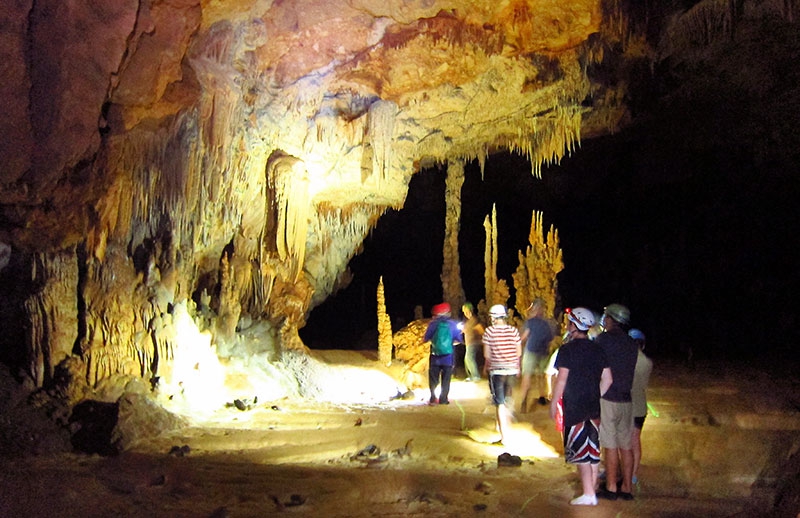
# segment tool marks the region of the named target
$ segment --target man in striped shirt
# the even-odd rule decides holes
[[[490,308],[491,325],[486,329],[483,338],[485,363],[484,368],[484,374],[488,373],[493,403],[496,408],[496,420],[497,428],[501,436],[500,442],[504,442],[510,422],[510,411],[507,407],[506,400],[519,372],[521,352],[521,339],[517,329],[507,323],[507,314],[505,306],[498,304]]]

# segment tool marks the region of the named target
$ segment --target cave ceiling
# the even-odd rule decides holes
[[[141,240],[155,238],[168,215],[193,209],[198,220],[169,223],[208,227],[208,235],[191,237],[193,248],[212,248],[215,261],[234,234],[260,233],[265,209],[254,215],[250,208],[286,186],[265,184],[267,162],[280,154],[302,180],[302,201],[294,194],[292,211],[346,210],[370,215],[357,224],[369,227],[386,207],[402,207],[409,178],[425,163],[480,159],[499,149],[517,150],[531,157],[534,169],[571,151],[584,133],[615,130],[625,115],[620,90],[609,92],[588,79],[587,66],[603,57],[603,48],[616,42],[598,37],[605,22],[599,0],[560,2],[533,0],[502,2],[458,1],[188,1],[118,2],[101,6],[76,2],[13,2],[3,8],[4,106],[1,143],[4,240],[26,251],[44,251],[84,243],[99,258],[110,236],[133,250]],[[594,111],[585,108],[586,98],[598,98]],[[196,200],[208,193],[208,204]]]

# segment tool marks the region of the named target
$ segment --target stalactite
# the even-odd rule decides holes
[[[302,272],[305,250],[308,226],[309,213],[312,207],[308,189],[308,173],[299,159],[286,155],[282,155],[270,161],[268,176],[275,195],[275,202],[277,209],[277,217],[276,246],[279,257],[283,260],[290,260],[293,266],[293,277],[296,281]]]
[[[541,166],[560,162],[560,158],[573,152],[580,146],[582,117],[580,109],[573,107],[565,107],[559,104],[546,116],[535,116],[520,119],[515,124],[517,135],[515,139],[501,141],[500,146],[526,157],[530,160],[532,175],[537,178],[541,178]]]
[[[677,53],[685,53],[694,47],[711,45],[717,41],[731,39],[737,15],[734,5],[728,0],[705,0],[693,6],[685,13],[674,20],[670,27],[666,31],[666,35],[662,40],[662,45],[659,51],[662,57]]]
[[[31,267],[31,282],[39,288],[23,304],[29,320],[29,326],[27,340],[28,372],[38,387],[52,380],[54,369],[61,361],[69,357],[78,333],[77,309],[78,265],[74,248],[61,252],[34,254]]]
[[[464,290],[461,281],[461,275],[459,262],[458,239],[461,215],[461,189],[464,182],[464,164],[459,161],[453,160],[448,163],[445,191],[445,233],[443,247],[443,264],[441,278],[443,290],[443,300],[448,301],[453,308],[460,308],[465,300]]]
[[[155,355],[155,344],[149,331],[152,327],[152,321],[168,311],[167,306],[173,301],[172,294],[165,289],[155,271],[148,274],[152,285],[145,284],[143,272],[137,273],[126,249],[116,243],[110,243],[105,259],[101,262],[92,257],[87,261],[85,279],[81,294],[85,308],[82,315],[85,323],[85,332],[79,345],[81,356],[85,363],[86,384],[93,386],[113,375],[139,375],[152,369],[152,364],[143,364]]]
[[[381,364],[387,366],[391,365],[392,357],[392,331],[391,322],[386,310],[385,296],[383,278],[381,275],[377,289],[377,312],[378,344],[378,359]]]
[[[376,101],[369,108],[369,128],[368,133],[373,153],[373,172],[379,185],[385,182],[391,171],[392,157],[392,141],[398,109],[397,105],[391,101]]]

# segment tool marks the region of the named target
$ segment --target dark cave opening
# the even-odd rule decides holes
[[[488,158],[483,177],[476,162],[465,165],[459,251],[463,286],[468,300],[476,302],[483,297],[484,218],[497,203],[500,255],[497,275],[512,285],[511,274],[517,266],[517,252],[526,248],[532,210],[543,210],[546,229],[552,222],[558,230],[566,268],[558,275],[560,308],[582,305],[598,311],[613,301],[630,306],[635,324],[648,334],[650,354],[685,358],[716,355],[741,356],[785,347],[782,342],[765,340],[768,333],[794,333],[796,317],[789,307],[790,298],[800,284],[794,269],[799,254],[785,246],[785,238],[799,229],[794,207],[798,187],[787,175],[749,160],[747,152],[708,150],[697,154],[678,149],[673,157],[654,145],[658,138],[634,129],[615,136],[585,141],[577,152],[543,171],[541,180],[533,177],[527,159],[507,152]],[[442,297],[441,282],[445,167],[425,170],[412,179],[405,208],[385,215],[350,265],[354,275],[352,284],[313,310],[300,335],[311,348],[371,349],[377,342],[376,291],[379,276],[383,274],[387,305],[394,332],[413,319],[414,306],[422,305],[424,317]],[[753,171],[760,171],[759,181],[753,182]]]

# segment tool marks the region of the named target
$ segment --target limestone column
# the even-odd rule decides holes
[[[445,196],[446,207],[445,216],[445,232],[443,250],[443,267],[441,277],[443,292],[443,300],[450,303],[455,315],[465,300],[460,271],[458,244],[458,236],[460,228],[461,206],[461,191],[464,181],[464,166],[462,161],[449,161],[446,179]]]

